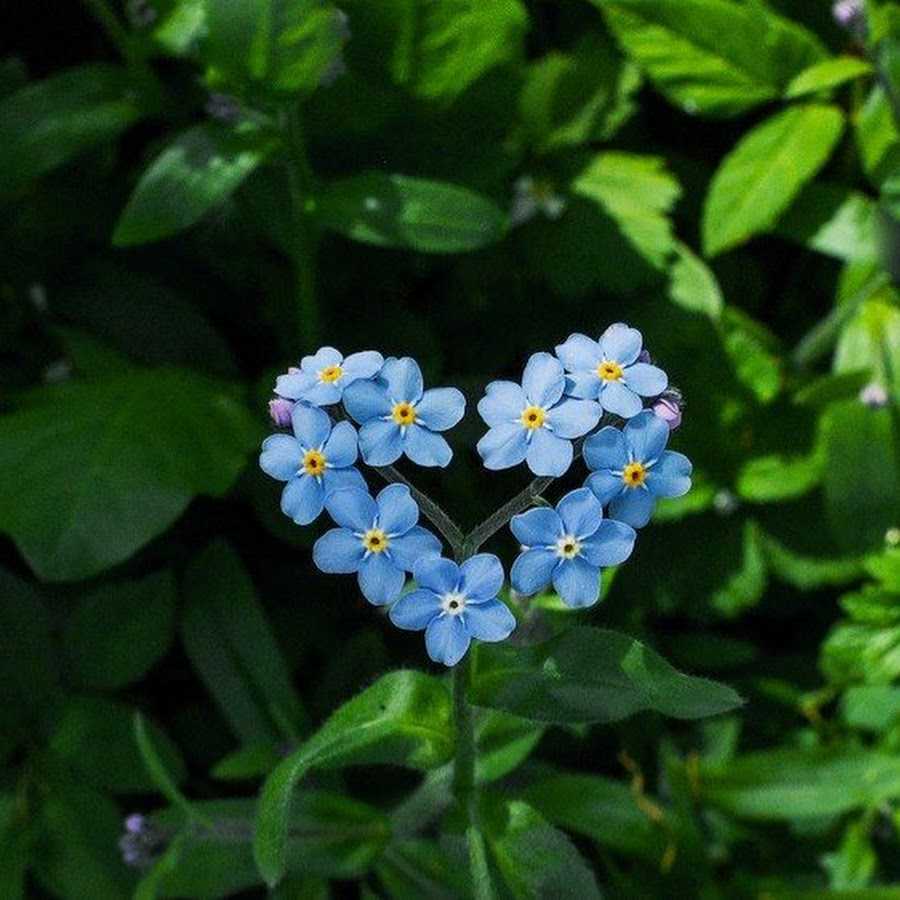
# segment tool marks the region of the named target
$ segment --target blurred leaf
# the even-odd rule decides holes
[[[742,498],[755,503],[765,503],[785,501],[802,496],[817,487],[821,481],[825,461],[820,454],[814,451],[811,455],[787,458],[777,455],[771,455],[748,460],[742,467],[736,483],[737,491]]]
[[[900,687],[887,685],[859,685],[847,689],[841,697],[841,714],[847,726],[851,728],[880,733],[886,731],[900,720]]]
[[[576,627],[542,644],[520,648],[503,645],[479,645],[473,670],[472,697],[477,705],[506,710],[522,717],[538,721],[563,724],[618,721],[643,710],[654,710],[673,717],[691,719],[717,714],[739,706],[742,700],[731,688],[708,680],[680,674],[657,654],[636,640],[615,632],[585,627]]]
[[[169,650],[174,634],[174,582],[170,571],[164,571],[139,581],[129,581],[106,585],[87,595],[80,601],[66,624],[64,646],[72,679],[80,686],[102,690],[115,690],[139,679]],[[110,629],[110,622],[115,622],[116,628]]]
[[[596,155],[589,164],[572,182],[572,191],[593,201],[617,223],[622,232],[640,253],[655,267],[662,268],[675,247],[671,222],[667,216],[681,192],[677,180],[666,171],[664,159],[614,152],[607,152]]]
[[[834,369],[838,372],[852,371],[866,368],[872,371],[873,380],[887,386],[894,385],[895,390],[900,391],[900,310],[894,301],[893,289],[872,297],[872,291],[884,286],[884,282],[876,277],[867,293],[868,299],[851,307],[849,316],[841,330],[834,359]]]
[[[900,623],[900,594],[873,584],[865,584],[857,591],[844,594],[840,599],[841,606],[854,622],[877,625],[889,625],[895,623]]]
[[[265,776],[275,768],[282,756],[276,744],[267,742],[247,745],[229,754],[218,762],[210,773],[213,777],[224,781],[253,779]]]
[[[660,90],[688,113],[720,117],[738,114],[779,96],[792,78],[827,55],[817,38],[795,23],[779,17],[761,3],[743,5],[723,0],[592,0],[606,15],[607,23],[627,54],[643,67]]]
[[[382,886],[392,900],[420,900],[425,897],[435,900],[456,900],[470,890],[468,867],[464,868],[448,855],[437,841],[423,838],[413,838],[394,841],[378,862],[377,873]]]
[[[64,164],[95,145],[112,140],[140,118],[144,112],[134,84],[124,69],[114,65],[90,64],[63,71],[44,80],[27,85],[0,102],[0,132],[4,137],[0,150],[0,195],[14,193],[30,181]]]
[[[154,25],[153,38],[166,52],[174,56],[181,56],[189,54],[195,49],[201,38],[206,27],[206,7],[205,0],[176,0],[171,9]]]
[[[832,375],[826,375],[816,378],[798,390],[794,396],[794,402],[800,405],[821,409],[836,401],[857,398],[861,390],[872,381],[871,371],[866,370]]]
[[[295,740],[304,723],[305,713],[292,684],[291,675],[265,613],[259,604],[250,578],[239,558],[224,541],[216,541],[193,561],[186,574],[184,588],[186,599],[180,627],[181,636],[188,657],[238,738],[246,742]]]
[[[387,175],[374,172],[331,183],[320,198],[320,215],[324,225],[354,240],[379,246],[404,247],[423,253],[457,253],[479,248],[501,239],[506,225],[505,215],[490,201],[470,190],[456,185],[399,175]]]
[[[801,554],[778,541],[769,534],[762,534],[763,547],[769,571],[778,578],[801,590],[814,590],[829,586],[840,586],[858,580],[862,573],[862,560],[858,557],[847,557],[833,556],[825,558],[814,557]]]
[[[766,120],[746,134],[721,163],[710,185],[705,204],[702,227],[705,254],[712,256],[740,245],[755,235],[771,228],[804,186],[826,162],[843,132],[844,121],[842,112],[836,107],[811,104],[789,108]]]
[[[838,624],[830,633],[821,648],[820,667],[828,680],[839,685],[854,681],[862,681],[872,684],[886,684],[900,677],[900,625],[889,626],[849,623]],[[883,599],[889,599],[894,610],[900,608],[897,595],[887,598]]]
[[[869,557],[866,562],[866,571],[881,582],[885,589],[900,593],[900,547],[890,547],[882,554]]]
[[[479,718],[476,724],[475,733],[477,750],[476,771],[476,780],[480,783],[487,783],[502,778],[519,767],[531,754],[545,732],[545,728],[528,720],[501,712],[491,710]]]
[[[791,99],[822,91],[826,91],[852,80],[872,73],[872,66],[866,60],[850,56],[841,56],[816,63],[797,75],[789,84],[785,92],[785,97]]]
[[[783,382],[781,362],[773,352],[778,344],[766,329],[736,307],[728,306],[724,309],[722,319],[724,348],[733,365],[737,379],[763,403],[770,403],[780,393]]]
[[[753,607],[763,598],[767,585],[767,570],[760,529],[757,523],[751,520],[744,523],[742,538],[742,553],[738,562],[739,568],[719,587],[714,591],[710,599],[711,605],[727,618],[737,617],[747,609]]]
[[[295,787],[308,771],[315,768],[336,768],[356,764],[393,764],[428,770],[448,760],[452,753],[454,740],[449,693],[440,681],[424,674],[408,671],[398,671],[386,675],[338,709],[310,739],[278,765],[264,785],[260,796],[254,843],[254,854],[260,871],[268,884],[273,885],[283,877],[287,863],[286,854],[290,810]]]
[[[883,86],[877,83],[872,89],[855,119],[855,132],[856,142],[863,168],[873,184],[878,185],[885,176],[894,171],[900,166],[900,129],[895,121],[889,100]]]
[[[878,859],[869,836],[869,826],[865,820],[849,823],[846,829],[840,846],[837,851],[823,857],[823,863],[830,874],[830,885],[832,889],[841,890],[866,887],[872,880],[878,863]]]
[[[241,183],[274,149],[275,139],[253,127],[236,131],[215,123],[206,123],[179,134],[144,172],[117,224],[112,239],[116,246],[128,246],[158,240],[174,234],[194,224],[234,192]]]
[[[675,303],[688,311],[705,315],[714,321],[718,320],[724,307],[722,291],[714,274],[704,261],[694,254],[688,246],[676,240],[675,247],[677,257],[670,271],[669,297]]]
[[[0,528],[9,533],[40,578],[57,581],[85,578],[124,560],[176,521],[195,494],[223,495],[236,477],[257,437],[253,422],[228,385],[178,369],[158,369],[65,385],[44,391],[39,403],[0,418]]]

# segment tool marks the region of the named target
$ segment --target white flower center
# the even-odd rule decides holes
[[[558,539],[556,543],[556,552],[558,556],[564,559],[572,559],[578,556],[581,550],[581,545],[577,539],[571,535],[567,535]]]
[[[460,615],[465,610],[466,604],[466,598],[464,594],[457,592],[451,592],[444,595],[441,600],[441,605],[443,610],[447,615],[456,616]]]

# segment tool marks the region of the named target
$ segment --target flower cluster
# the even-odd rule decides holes
[[[268,475],[284,483],[280,508],[297,524],[310,524],[325,510],[335,524],[313,546],[313,561],[323,573],[355,574],[363,596],[374,606],[387,607],[390,620],[401,629],[423,630],[430,658],[451,667],[462,659],[473,640],[504,641],[517,626],[514,616],[499,597],[504,581],[503,565],[493,554],[475,554],[459,564],[443,557],[438,536],[420,525],[417,494],[391,466],[402,456],[421,466],[447,467],[453,453],[443,434],[463,419],[466,403],[461,391],[451,387],[426,389],[419,365],[408,357],[386,359],[373,350],[346,356],[327,346],[278,377],[269,410],[274,425],[291,432],[274,434],[263,442],[259,465]],[[691,488],[691,463],[684,455],[667,449],[668,435],[682,423],[682,396],[650,359],[639,331],[617,322],[596,340],[574,333],[552,353],[538,352],[529,359],[520,383],[491,381],[477,408],[488,429],[476,446],[487,470],[501,470],[523,463],[542,479],[537,497],[551,479],[564,475],[579,455],[590,470],[584,485],[566,494],[553,509],[545,505],[505,518],[522,549],[511,570],[510,583],[519,594],[531,595],[551,585],[570,608],[585,608],[598,601],[602,569],[624,563],[633,552],[637,530],[649,523],[657,498],[681,496]],[[448,528],[431,500],[419,498],[460,559],[484,540],[462,540],[455,525]],[[391,482],[373,498],[358,465],[359,458]],[[404,594],[410,574],[416,585]]]

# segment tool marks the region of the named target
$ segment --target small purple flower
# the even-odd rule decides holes
[[[123,823],[125,832],[121,837],[118,844],[124,863],[130,867],[141,868],[146,868],[153,864],[165,848],[167,840],[166,834],[142,814],[135,813],[127,816]]]
[[[124,821],[124,827],[127,833],[139,833],[144,829],[147,823],[146,817],[139,813],[133,813],[126,817]]]
[[[837,23],[842,27],[846,29],[855,29],[861,26],[864,13],[864,4],[863,0],[839,0],[834,4],[832,9],[833,15]]]
[[[653,413],[667,424],[670,431],[676,430],[682,424],[682,413],[683,407],[681,394],[673,390],[669,390],[657,399],[652,408]]]
[[[285,428],[290,427],[292,412],[295,404],[292,401],[277,397],[269,401],[268,407],[271,420],[276,427]]]
[[[862,404],[872,409],[880,409],[886,407],[889,402],[889,395],[885,388],[880,384],[876,382],[872,382],[860,390],[859,399]]]

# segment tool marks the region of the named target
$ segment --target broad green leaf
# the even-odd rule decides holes
[[[890,102],[882,84],[877,84],[872,89],[854,121],[856,143],[864,170],[874,185],[879,185],[883,178],[900,167],[900,128],[894,118]]]
[[[884,626],[877,624],[861,624],[844,622],[835,627],[830,633],[821,648],[820,667],[828,680],[838,685],[861,681],[871,684],[880,685],[889,683],[900,677],[900,625]],[[899,606],[897,595],[886,596],[882,593],[880,597],[894,610]],[[872,598],[868,598],[871,616]]]
[[[757,503],[768,503],[794,499],[804,495],[816,487],[821,481],[825,460],[816,452],[807,456],[797,456],[788,458],[777,455],[771,455],[748,460],[742,467],[738,475],[736,486],[738,494],[746,500]]]
[[[246,177],[265,160],[274,147],[274,138],[266,135],[254,127],[237,131],[216,123],[205,123],[178,135],[144,172],[118,222],[113,235],[113,243],[118,246],[127,246],[159,240],[184,230],[197,222],[232,194]]]
[[[820,376],[802,387],[794,395],[794,402],[800,405],[821,409],[836,401],[844,400],[858,397],[861,390],[872,381],[872,376],[869,370],[856,371],[839,374]]]
[[[24,87],[0,102],[0,134],[4,135],[0,148],[0,195],[9,194],[25,186],[32,180],[71,160],[90,148],[116,137],[141,117],[144,111],[132,81],[124,69],[113,65],[93,64],[70,69]]]
[[[846,829],[840,845],[836,852],[825,855],[821,861],[829,873],[831,889],[846,890],[866,887],[872,880],[878,865],[878,858],[869,836],[870,823],[865,818],[851,823]]]
[[[174,635],[174,612],[175,598],[174,581],[170,572],[164,571],[138,581],[118,582],[104,586],[85,596],[74,610],[65,627],[64,648],[70,677],[81,687],[112,691],[139,679],[168,651]],[[115,628],[110,628],[110,622],[115,622]]]
[[[681,192],[678,181],[665,170],[665,161],[660,158],[613,152],[604,152],[596,156],[571,184],[573,192],[597,203],[617,224],[624,235],[649,262],[657,268],[663,268],[674,247],[672,224],[667,215],[672,209]]]
[[[841,56],[817,63],[797,75],[786,88],[785,97],[791,99],[822,91],[827,91],[860,77],[871,74],[873,70],[870,63],[861,58],[849,56]]]
[[[771,229],[802,188],[824,165],[842,134],[844,125],[843,113],[836,107],[810,104],[788,108],[766,120],[746,134],[722,162],[713,178],[705,202],[702,226],[704,251],[711,256],[743,244],[753,236]]]
[[[900,687],[888,685],[862,685],[849,688],[841,697],[841,714],[848,727],[875,732],[884,732],[900,721]]]
[[[854,622],[880,626],[896,624],[900,623],[900,603],[898,599],[900,593],[874,584],[866,584],[857,591],[844,594],[840,599],[840,605]]]
[[[767,585],[767,570],[760,529],[756,522],[749,520],[744,523],[742,537],[740,558],[736,560],[737,568],[723,584],[714,590],[709,603],[726,618],[735,618],[758,603],[764,595]]]
[[[305,715],[292,683],[291,675],[267,618],[256,597],[249,575],[238,557],[224,542],[218,541],[209,546],[187,569],[184,586],[186,601],[179,629],[187,655],[237,737],[245,743],[295,741],[304,724]]]
[[[677,718],[694,719],[723,712],[741,705],[741,699],[730,687],[707,680],[680,674],[656,653],[636,640],[615,632],[585,627],[576,627],[542,644],[521,648],[504,645],[481,645],[476,653],[471,693],[475,704],[508,711],[535,721],[564,724],[617,721],[644,710],[652,710]]]
[[[441,681],[418,672],[398,671],[385,676],[337,710],[313,736],[279,765],[264,784],[260,797],[254,839],[254,852],[259,870],[268,884],[274,885],[284,876],[287,863],[286,855],[291,804],[297,783],[312,769],[328,769],[357,764],[392,764],[427,770],[446,762],[453,752],[454,740],[449,692]]]
[[[426,253],[457,253],[475,249],[495,242],[501,238],[506,226],[506,217],[491,201],[468,189],[456,185],[399,175],[386,175],[374,172],[334,182],[326,188],[320,199],[319,214],[324,225],[359,242],[391,247],[403,247]]]
[[[885,285],[880,278],[875,280],[865,293],[872,298],[864,301],[847,310],[853,315],[848,316],[839,337],[834,359],[835,372],[857,371],[863,368],[871,369],[873,380],[883,385],[893,385],[895,390],[900,390],[900,312],[895,299],[898,295],[894,289],[877,291]]]
[[[777,355],[777,342],[766,328],[735,306],[725,306],[722,317],[722,332],[724,348],[732,363],[737,380],[762,403],[769,403],[777,397],[783,385],[782,363]]]
[[[190,54],[202,37],[206,24],[206,9],[205,0],[176,0],[172,8],[154,25],[153,38],[169,55],[182,56]]]
[[[723,0],[592,0],[605,14],[610,28],[627,54],[637,62],[666,96],[689,113],[716,116],[733,116],[779,96],[793,77],[826,57],[826,52],[816,37],[796,24],[778,16],[761,4],[740,4]]]
[[[683,309],[705,315],[714,321],[718,321],[724,306],[722,291],[714,274],[704,261],[694,254],[686,244],[675,241],[676,259],[670,270],[669,298]]]
[[[895,546],[887,548],[883,554],[871,556],[866,560],[865,569],[873,577],[877,579],[885,589],[900,593],[900,548]]]
[[[45,389],[35,404],[0,418],[0,529],[9,533],[40,578],[57,581],[85,578],[123,561],[172,524],[197,494],[220,496],[228,490],[256,442],[256,427],[230,385],[177,369],[157,369]]]
[[[234,780],[241,781],[263,777],[273,770],[282,758],[278,745],[272,742],[261,742],[247,745],[227,755],[215,765],[210,774],[215,778],[225,781]]]
[[[777,578],[801,590],[817,590],[824,587],[846,585],[859,580],[863,572],[863,563],[861,558],[857,556],[814,557],[801,554],[767,534],[762,534],[763,548],[768,569]]]

